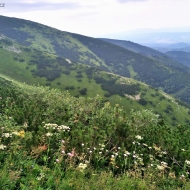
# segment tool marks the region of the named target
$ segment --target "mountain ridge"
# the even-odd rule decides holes
[[[188,103],[190,103],[190,99],[187,95],[190,89],[190,76],[189,78],[190,69],[176,62],[169,60],[164,62],[156,57],[152,58],[142,55],[110,43],[97,39],[76,34],[61,31],[36,23],[30,21],[20,20],[20,19],[4,17],[0,16],[1,23],[0,28],[1,33],[11,39],[29,48],[33,48],[48,53],[60,56],[78,63],[82,63],[92,67],[95,67],[101,70],[114,73],[115,74],[126,77],[130,77],[148,84],[152,86],[163,90]],[[55,72],[59,72],[55,69],[54,67]]]

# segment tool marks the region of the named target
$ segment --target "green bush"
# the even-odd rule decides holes
[[[84,89],[79,90],[80,94],[82,95],[86,95],[87,91],[87,88],[82,88]]]

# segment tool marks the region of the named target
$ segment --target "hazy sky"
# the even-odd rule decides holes
[[[0,3],[5,3],[5,7],[0,7],[0,15],[21,18],[41,23],[65,31],[96,37],[105,36],[105,34],[120,32],[141,28],[162,28],[171,27],[190,26],[190,0],[0,0]]]

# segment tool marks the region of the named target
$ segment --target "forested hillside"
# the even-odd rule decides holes
[[[186,124],[189,123],[189,107],[180,101],[177,101],[163,92],[146,85],[133,79],[121,77],[121,76],[102,71],[98,68],[89,66],[72,61],[68,59],[37,50],[34,48],[30,48],[23,46],[4,38],[0,40],[1,44],[0,52],[1,62],[0,72],[5,77],[29,84],[48,86],[51,88],[57,88],[63,91],[69,91],[73,96],[78,97],[82,96],[85,97],[95,97],[98,93],[103,99],[103,101],[110,101],[111,105],[120,104],[129,116],[131,109],[139,110],[146,109],[150,109],[154,110],[154,113],[158,114],[164,119],[166,123],[173,125],[180,123]]]
[[[56,55],[75,62],[86,64],[86,65],[95,67],[104,71],[111,72],[115,74],[136,79],[152,86],[152,87],[161,89],[187,103],[190,102],[189,94],[190,86],[190,69],[181,64],[159,56],[152,58],[146,56],[126,49],[110,43],[97,39],[84,36],[61,31],[33,22],[19,19],[0,16],[0,21],[1,23],[0,27],[1,39],[7,37],[11,40],[15,41],[25,46]],[[59,71],[54,68],[56,75]],[[5,45],[1,44],[1,48]]]

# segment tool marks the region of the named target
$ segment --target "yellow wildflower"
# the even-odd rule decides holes
[[[161,147],[159,147],[154,144],[153,147],[156,151],[161,151]]]
[[[23,138],[25,137],[25,131],[24,130],[20,130],[22,131],[18,132],[17,136],[19,136]]]

